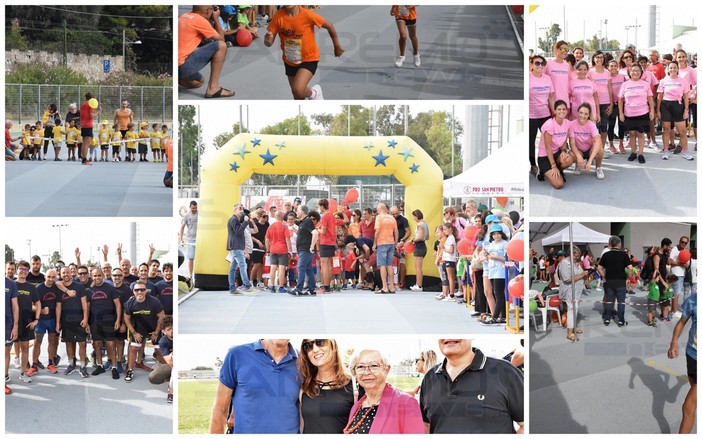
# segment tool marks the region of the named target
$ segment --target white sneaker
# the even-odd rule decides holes
[[[27,383],[31,383],[32,381],[32,380],[29,376],[24,373],[22,373],[20,374],[20,378],[23,382]]]
[[[417,286],[416,284],[410,287],[411,292],[412,291],[423,291],[423,288],[419,286]]]
[[[420,54],[418,54],[414,56],[414,66],[416,67],[420,67],[421,63],[420,56]]]
[[[675,311],[677,312],[672,313],[675,318],[678,319],[682,316],[682,313],[679,311]]]
[[[669,158],[669,152],[670,151],[666,150],[664,151],[663,151],[662,155],[662,159],[664,160],[668,160]]]
[[[580,175],[581,173],[581,169],[577,167],[577,164],[573,172],[573,175]]]
[[[681,153],[681,157],[685,159],[686,160],[691,161],[689,160],[694,160],[694,157],[687,152],[686,151]]]
[[[599,180],[601,180],[605,178],[605,176],[602,168],[596,168],[596,178]]]
[[[394,67],[400,67],[402,66],[405,59],[405,56],[399,56],[397,57],[396,57],[394,65],[396,66]]]
[[[321,86],[317,84],[311,87],[311,88],[313,92],[312,96],[309,98],[312,100],[323,100],[323,96]]]

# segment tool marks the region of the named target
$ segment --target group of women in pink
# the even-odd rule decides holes
[[[687,62],[687,55],[684,50],[678,50],[673,61],[668,64],[667,73],[658,62],[657,55],[649,69],[647,57],[636,55],[632,49],[623,50],[616,61],[611,54],[596,51],[592,56],[591,64],[584,60],[584,51],[577,47],[570,56],[568,42],[560,41],[555,44],[555,59],[546,60],[542,55],[533,56],[530,63],[529,99],[530,107],[529,143],[531,172],[540,181],[547,180],[557,189],[562,188],[566,180],[563,171],[575,163],[574,175],[591,171],[594,161],[596,178],[600,180],[604,179],[602,164],[607,143],[612,154],[627,154],[623,142],[628,131],[631,150],[628,160],[644,164],[644,133],[649,133],[649,142],[655,147],[654,120],[660,119],[663,126],[663,159],[667,160],[674,138],[672,127],[680,134],[680,147],[683,159],[692,160],[687,144],[686,125],[688,118],[696,109],[696,71]],[[619,124],[619,149],[614,146],[614,125]],[[537,156],[536,139],[537,131],[541,131]],[[696,116],[693,122],[696,137]]]

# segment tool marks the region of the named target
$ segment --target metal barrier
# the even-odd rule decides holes
[[[360,184],[338,185],[321,183],[317,185],[307,184],[296,186],[251,185],[247,186],[241,186],[242,199],[246,200],[252,197],[266,197],[270,195],[285,196],[304,196],[310,208],[316,208],[316,201],[323,198],[334,199],[341,203],[349,189],[356,188],[359,192],[359,197],[357,201],[350,204],[350,209],[373,207],[382,202],[388,205],[399,205],[404,201],[405,186],[399,183],[391,184]]]
[[[55,85],[33,84],[5,84],[5,116],[18,126],[40,120],[48,105],[52,103],[56,104],[62,120],[68,111],[69,103],[75,103],[79,105],[84,101],[86,92],[91,92],[103,108],[102,118],[112,121],[113,112],[119,108],[123,99],[129,100],[130,106],[134,113],[134,121],[163,122],[173,122],[173,87],[159,86],[114,86],[92,85]]]

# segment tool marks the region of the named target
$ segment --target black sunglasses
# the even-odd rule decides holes
[[[132,291],[137,292],[144,292],[147,290],[144,288],[134,288],[134,290]]]
[[[88,272],[78,272],[78,274],[79,276],[84,275],[88,275]]]
[[[302,344],[302,349],[304,352],[308,352],[312,350],[314,344],[318,347],[324,347],[327,341],[326,339],[315,339],[311,341],[304,341]]]
[[[546,64],[546,62],[538,61],[536,61],[532,63],[536,66],[545,66]]]

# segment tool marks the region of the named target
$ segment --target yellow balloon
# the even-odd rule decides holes
[[[91,98],[88,102],[89,106],[94,109],[98,108],[98,103],[97,99],[93,98]]]

